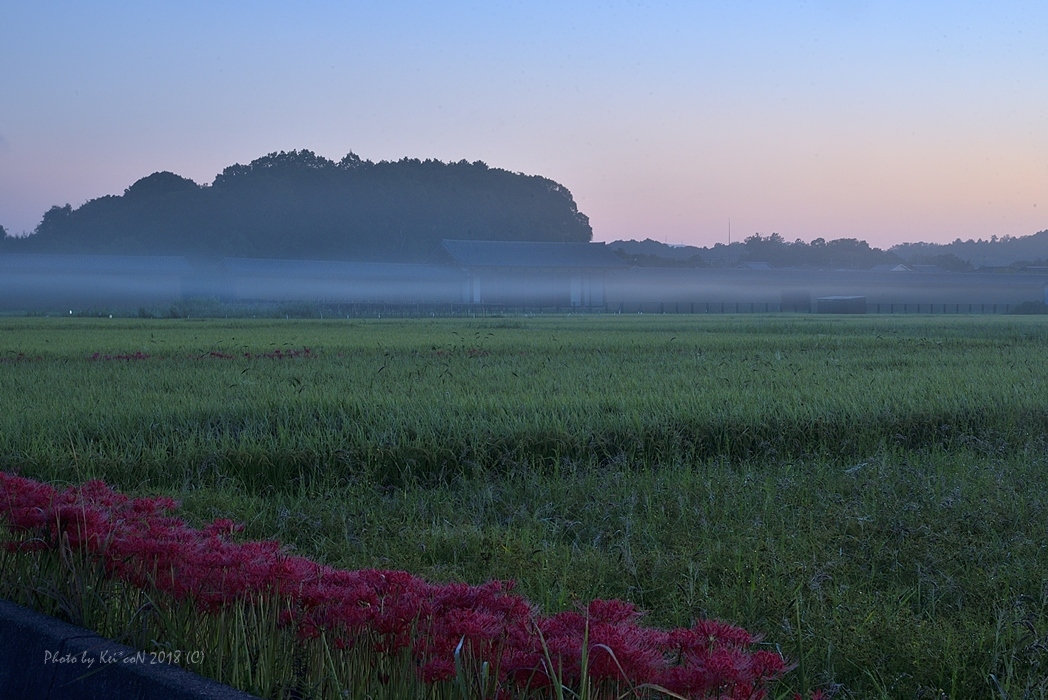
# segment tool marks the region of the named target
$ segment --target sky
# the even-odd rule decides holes
[[[254,2],[72,2],[0,0],[0,223],[12,234],[33,231],[47,208],[122,192],[139,178],[165,170],[209,184],[222,169],[276,151],[306,149],[336,161],[350,151],[371,161],[419,158],[482,160],[492,167],[550,177],[569,188],[599,241],[649,238],[673,244],[711,245],[776,231],[788,240],[861,238],[880,248],[907,241],[938,242],[1031,234],[1048,228],[1048,2],[1034,1],[693,0],[678,2],[529,0],[525,2],[433,0]]]

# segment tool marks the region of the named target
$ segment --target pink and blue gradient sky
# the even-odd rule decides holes
[[[1028,235],[1048,227],[1048,2],[1028,1],[800,0],[529,2],[430,0],[258,2],[74,2],[9,0],[0,13],[0,223],[13,233],[32,231],[48,207],[116,193],[153,171],[168,170],[207,184],[223,167],[279,150],[308,149],[336,161],[351,150],[367,160],[422,158],[482,160],[494,167],[548,176],[566,185],[593,224],[595,241],[634,238],[703,245],[726,241],[729,218],[733,240],[758,232],[802,239],[856,237],[882,247],[905,241]]]

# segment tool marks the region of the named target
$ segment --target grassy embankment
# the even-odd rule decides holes
[[[1048,446],[1048,324],[1037,318],[968,317],[835,319],[768,316],[328,322],[3,319],[0,323],[0,467],[61,484],[99,477],[120,489],[177,496],[191,518],[228,516],[246,523],[249,538],[276,537],[304,553],[340,567],[380,566],[403,569],[437,580],[516,579],[522,593],[551,612],[597,597],[630,599],[649,611],[652,625],[686,625],[696,616],[718,617],[760,632],[800,664],[789,679],[797,690],[838,684],[853,697],[1004,697],[1044,697],[1048,624]]]

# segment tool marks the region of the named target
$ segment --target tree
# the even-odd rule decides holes
[[[54,205],[46,212],[34,232],[35,235],[47,235],[62,231],[72,214],[72,206],[68,203],[63,206]]]
[[[420,262],[428,259],[444,238],[488,240],[590,241],[593,233],[587,217],[578,210],[568,188],[547,178],[492,168],[480,161],[447,163],[436,160],[405,159],[374,163],[349,153],[337,163],[306,150],[272,152],[245,165],[237,163],[222,170],[208,188],[169,172],[158,172],[137,181],[120,195],[100,197],[77,208],[55,206],[45,216],[28,247],[37,250],[104,253],[166,254]]]
[[[968,261],[962,259],[951,253],[946,253],[935,255],[921,255],[915,256],[909,261],[915,264],[933,265],[946,271],[955,272],[968,272],[973,270],[974,266]]]
[[[167,171],[154,173],[137,181],[124,191],[124,196],[139,200],[151,197],[159,197],[174,194],[193,191],[200,188],[193,180],[179,176]]]

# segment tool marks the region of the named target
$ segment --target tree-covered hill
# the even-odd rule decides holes
[[[609,245],[632,264],[654,266],[729,267],[744,263],[765,263],[773,267],[784,267],[810,269],[864,269],[883,264],[903,262],[900,258],[892,253],[870,247],[865,241],[849,238],[826,241],[820,237],[809,243],[799,240],[789,242],[776,232],[766,236],[756,233],[742,241],[727,245],[719,243],[712,247],[670,246],[648,239],[644,241],[617,241]]]
[[[645,266],[731,267],[743,263],[763,262],[775,267],[810,269],[868,269],[878,266],[900,264],[933,266],[943,271],[962,272],[993,266],[1011,266],[1017,268],[1033,266],[1048,266],[1048,229],[1028,236],[992,238],[988,240],[955,241],[948,244],[924,243],[905,243],[884,250],[870,246],[866,241],[850,238],[827,240],[817,238],[809,243],[799,239],[789,242],[776,232],[766,236],[758,233],[729,245],[718,243],[712,247],[672,246],[649,239],[611,242],[610,247],[631,264]]]
[[[401,261],[424,261],[443,239],[511,240],[585,242],[593,237],[588,218],[578,210],[569,190],[551,179],[500,170],[479,162],[403,159],[395,162],[362,160],[352,152],[337,163],[305,150],[273,153],[246,164],[227,167],[205,187],[170,172],[157,172],[134,183],[121,195],[92,199],[78,208],[52,206],[32,235],[19,239],[8,237],[0,241],[0,249],[12,252],[211,255],[253,257]]]
[[[924,258],[949,255],[964,260],[976,268],[1001,266],[1048,265],[1048,229],[1031,235],[1015,237],[1014,236],[992,237],[988,240],[980,239],[963,241],[959,238],[948,244],[922,243],[907,243],[895,246],[890,250],[905,258]]]

